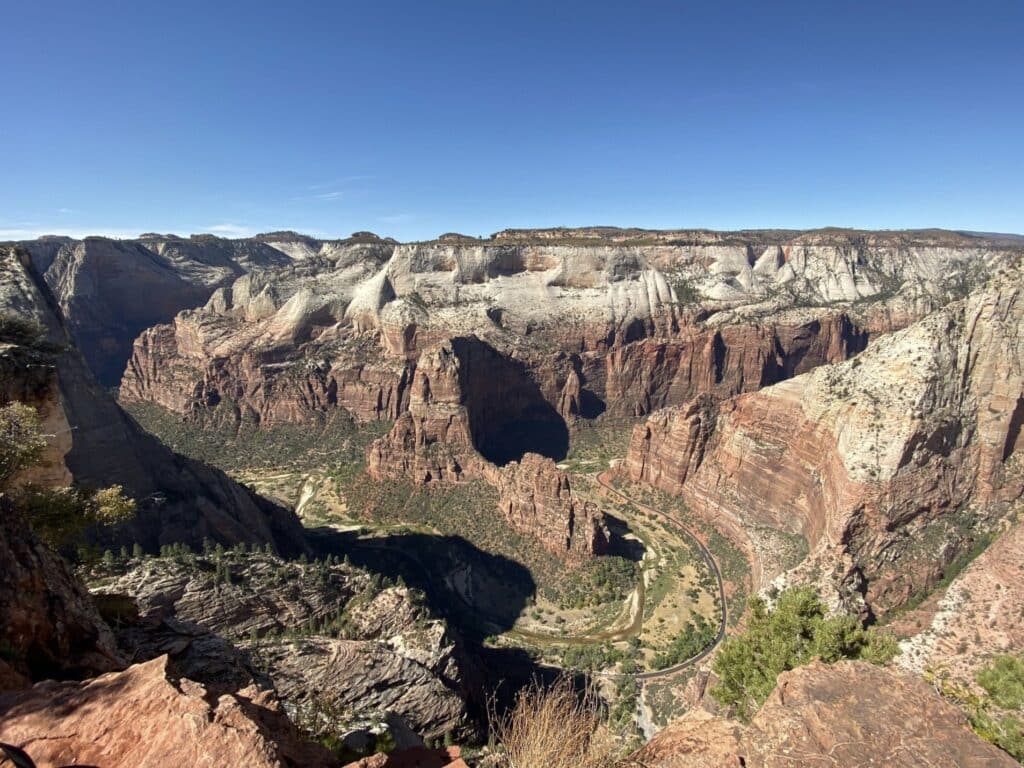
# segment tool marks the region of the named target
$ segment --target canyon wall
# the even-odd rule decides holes
[[[70,478],[82,486],[97,488],[118,484],[139,504],[135,519],[110,532],[104,544],[139,543],[152,552],[165,543],[184,542],[198,548],[205,537],[228,545],[239,542],[270,542],[282,552],[296,553],[308,550],[301,525],[294,514],[260,498],[213,468],[177,455],[139,427],[96,382],[59,317],[55,299],[33,271],[26,253],[15,248],[0,251],[0,269],[6,278],[0,284],[0,312],[7,317],[36,324],[43,332],[42,344],[63,351],[48,353],[49,358],[28,366],[24,360],[41,354],[20,344],[5,344],[0,359],[14,361],[0,391],[3,400],[24,398],[41,409],[46,425],[55,429],[42,470],[50,474],[31,479],[65,483]]]
[[[956,556],[969,549],[982,524],[1001,515],[1022,490],[1018,461],[1024,392],[1024,313],[1018,268],[1008,268],[983,288],[906,329],[881,338],[852,360],[820,368],[756,392],[744,394],[716,403],[705,398],[655,415],[634,429],[623,471],[632,478],[681,496],[694,508],[711,516],[722,515],[803,535],[811,547],[811,562],[832,573],[825,578],[844,601],[882,613],[928,588]],[[805,576],[816,570],[807,564]]]

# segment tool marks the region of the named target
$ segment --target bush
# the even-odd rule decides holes
[[[511,712],[503,717],[496,717],[496,735],[504,750],[504,765],[513,768],[601,768],[614,766],[617,756],[615,739],[603,723],[598,697],[592,690],[578,694],[569,678],[562,677],[550,688],[544,688],[538,682],[521,691]]]
[[[1024,656],[1003,655],[996,658],[976,673],[975,680],[987,695],[982,695],[965,685],[949,678],[948,674],[931,670],[925,672],[925,679],[932,683],[941,694],[955,703],[964,711],[974,730],[980,737],[1002,749],[1018,761],[1024,761],[1024,726],[1020,714],[1024,708]]]
[[[778,673],[803,665],[818,656],[828,664],[843,659],[859,659],[882,665],[899,651],[896,642],[891,636],[865,629],[851,616],[828,617],[825,607],[812,588],[802,587],[782,592],[773,611],[760,598],[752,598],[749,602],[748,622],[746,632],[723,642],[712,666],[720,681],[710,692],[719,703],[734,708],[738,717],[748,721],[775,687]]]
[[[46,442],[42,434],[39,419],[35,409],[20,402],[12,402],[0,408],[0,490],[5,489],[17,473],[39,461],[46,447]]]
[[[989,665],[978,672],[976,679],[979,685],[991,696],[993,701],[1000,707],[1004,709],[1024,709],[1024,657],[1009,655],[1004,655],[998,657]]]

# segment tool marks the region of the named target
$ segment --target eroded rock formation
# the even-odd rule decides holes
[[[963,714],[919,679],[860,662],[842,662],[831,666],[817,663],[780,674],[776,688],[748,726],[697,709],[664,730],[632,757],[637,763],[652,768],[781,768],[796,765],[883,765],[898,768],[916,768],[922,765],[949,766],[1013,766],[1017,763],[1001,750],[981,740],[970,728]]]
[[[197,555],[132,561],[126,566],[114,566],[97,591],[112,600],[119,594],[133,598],[139,619],[124,623],[118,640],[134,658],[148,658],[170,652],[175,671],[216,691],[234,691],[256,680],[269,679],[292,711],[307,708],[344,714],[353,724],[393,712],[418,734],[434,738],[450,732],[472,737],[477,727],[469,710],[482,704],[478,668],[457,637],[412,590],[399,586],[383,587],[367,573],[342,564],[284,562],[266,554],[229,552],[222,555]],[[218,562],[228,575],[215,578]]]
[[[327,750],[301,739],[271,692],[251,688],[210,698],[203,686],[192,681],[169,679],[166,657],[162,657],[80,683],[46,681],[27,691],[0,693],[0,740],[22,747],[41,768],[63,765],[94,765],[109,768],[136,766],[252,766],[256,768],[312,767],[338,765]]]

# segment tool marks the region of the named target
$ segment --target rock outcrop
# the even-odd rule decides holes
[[[1000,517],[1023,490],[1018,458],[1024,407],[1024,313],[1019,272],[1014,267],[985,287],[908,328],[880,339],[853,360],[821,368],[767,388],[715,403],[703,398],[657,415],[635,428],[624,470],[628,476],[680,495],[698,511],[802,534],[812,548],[807,573],[824,570],[832,589],[850,607],[866,607],[880,614],[930,587],[950,561],[970,547],[984,523]]]
[[[343,564],[284,562],[267,554],[227,552],[221,555],[182,555],[131,561],[96,574],[97,592],[114,601],[119,594],[133,598],[139,618],[122,623],[118,641],[133,658],[148,658],[170,652],[175,671],[216,691],[233,691],[256,680],[269,679],[292,711],[330,712],[352,724],[395,714],[417,733],[434,739],[450,732],[472,737],[477,727],[469,710],[481,705],[479,670],[457,636],[431,612],[418,594],[402,586],[383,587],[367,573]]]
[[[581,500],[572,493],[568,476],[557,468],[551,460],[528,452],[519,462],[513,462],[497,471],[493,481],[500,493],[499,508],[511,525],[518,530],[535,536],[545,548],[558,555],[568,555],[570,559],[578,560],[607,551],[609,534],[595,505]]]
[[[112,670],[123,664],[112,633],[97,613],[88,593],[72,575],[64,561],[35,537],[25,520],[6,498],[0,497],[0,571],[4,575],[0,583],[0,604],[4,618],[0,624],[0,643],[4,652],[0,664],[0,689],[22,687],[30,681],[48,678],[81,678]]]
[[[964,715],[918,678],[898,674],[861,662],[842,662],[831,666],[817,663],[780,674],[776,688],[748,726],[695,710],[664,730],[632,757],[636,763],[653,768],[717,768],[721,767],[770,768],[817,764],[840,766],[877,765],[911,768],[922,766],[1014,766],[1018,763],[999,749],[983,741],[971,731]]]
[[[27,691],[0,693],[0,741],[22,747],[41,768],[63,765],[94,765],[109,768],[143,766],[251,766],[255,768],[297,768],[338,765],[334,757],[322,747],[303,741],[282,711],[272,693],[252,688],[211,698],[202,685],[188,680],[169,679],[166,656],[81,683],[46,681]]]

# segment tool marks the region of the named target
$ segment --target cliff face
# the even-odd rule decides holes
[[[24,355],[31,353],[8,345],[0,360],[9,359],[11,376],[0,388],[1,402],[26,396],[29,403],[40,406],[48,425],[55,426],[54,441],[47,459],[49,476],[34,480],[65,481],[70,475],[76,483],[89,487],[104,487],[119,483],[138,503],[138,517],[115,532],[114,543],[140,543],[151,551],[166,543],[181,541],[199,547],[204,537],[227,544],[242,542],[270,542],[283,552],[301,552],[308,549],[297,517],[248,491],[218,470],[176,455],[140,428],[95,381],[78,352],[73,347],[48,290],[37,282],[23,252],[11,249],[0,254],[5,279],[0,286],[0,308],[6,314],[38,323],[48,334],[47,341],[66,350],[37,365],[24,364]]]
[[[474,335],[525,369],[552,407],[564,417],[609,415],[632,418],[713,388],[727,395],[760,387],[860,350],[869,336],[907,325],[940,305],[982,266],[1002,258],[1000,249],[965,238],[861,238],[800,235],[781,245],[764,246],[756,236],[732,246],[720,243],[626,245],[601,240],[584,245],[500,242],[338,247],[329,258],[311,259],[283,269],[246,275],[214,293],[205,308],[177,316],[173,328],[156,328],[139,339],[121,385],[126,399],[156,401],[184,415],[226,398],[270,421],[303,420],[310,412],[340,404],[360,418],[394,418],[404,408],[400,388],[403,360],[411,362],[446,339]]]
[[[54,677],[80,677],[116,669],[121,661],[111,632],[98,615],[87,592],[70,573],[66,564],[35,537],[27,523],[6,499],[0,498],[0,570],[5,575],[0,584],[0,601],[4,615],[0,635],[5,651],[4,659],[0,659],[0,689],[21,687],[30,681]]]
[[[82,241],[27,243],[35,267],[53,293],[71,336],[99,380],[107,386],[117,384],[135,338],[142,330],[158,323],[168,322],[180,310],[203,304],[217,285],[230,281],[253,267],[283,266],[290,261],[284,254],[264,244],[214,240],[187,240],[172,238],[153,238],[137,241],[122,241],[103,238],[88,238]]]
[[[1020,428],[1024,406],[1024,313],[1018,272],[1015,268],[964,300],[948,306],[907,329],[882,338],[855,359],[816,370],[762,390],[715,404],[703,399],[656,415],[635,428],[624,469],[630,477],[681,495],[696,509],[803,534],[812,548],[811,560],[840,571],[832,575],[841,595],[852,600],[858,592],[872,609],[882,612],[935,582],[945,564],[968,548],[978,522],[1005,513],[1005,504],[1020,495],[1022,487],[1015,455],[1022,446]]]
[[[842,662],[831,666],[817,663],[780,674],[776,688],[748,726],[695,709],[663,731],[632,757],[637,763],[652,768],[741,768],[781,768],[794,765],[881,765],[910,768],[923,765],[964,766],[1013,766],[1017,763],[1005,753],[974,735],[963,715],[918,678],[898,674],[861,662]]]
[[[568,432],[563,421],[523,370],[474,337],[454,339],[424,353],[417,364],[410,389],[408,410],[399,417],[389,434],[371,444],[367,454],[369,474],[376,478],[409,478],[420,484],[484,478],[500,492],[499,509],[516,529],[535,536],[548,551],[573,559],[602,552],[607,542],[598,510],[578,500],[571,492],[567,476],[556,467],[551,457],[563,458],[568,445]],[[547,457],[531,452],[533,448],[547,452]],[[509,461],[512,455],[521,456],[521,461]]]

